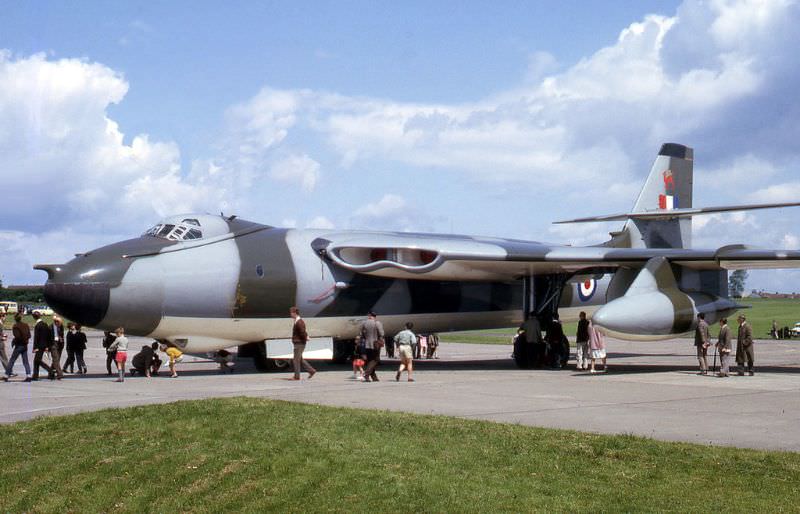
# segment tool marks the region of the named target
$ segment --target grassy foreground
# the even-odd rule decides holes
[[[796,510],[800,496],[800,459],[797,454],[754,451],[659,442],[628,436],[603,436],[449,418],[335,408],[256,399],[236,398],[197,401],[96,412],[66,417],[49,417],[0,427],[4,462],[0,470],[0,511],[6,512],[279,511],[395,512],[594,511],[713,511],[772,512]]]

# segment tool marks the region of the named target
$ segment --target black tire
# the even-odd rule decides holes
[[[524,337],[518,337],[514,344],[514,350],[513,357],[516,364],[520,369],[531,369],[533,366],[533,353],[532,345],[525,342]]]
[[[347,340],[334,340],[333,345],[333,357],[332,361],[337,364],[347,364],[351,359],[354,353],[355,347],[355,339],[349,339]]]
[[[257,370],[261,372],[268,372],[281,370],[288,367],[288,361],[281,360],[281,365],[277,364],[276,360],[267,358],[265,341],[261,341],[239,346],[239,357],[244,358],[251,357]]]

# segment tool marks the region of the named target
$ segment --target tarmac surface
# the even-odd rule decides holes
[[[609,340],[609,372],[594,375],[574,370],[574,361],[564,370],[517,370],[510,358],[511,346],[445,343],[440,346],[440,359],[416,361],[415,383],[394,380],[397,361],[385,359],[379,370],[380,383],[354,382],[349,366],[319,363],[313,380],[290,381],[291,372],[257,373],[249,360],[238,361],[234,374],[219,374],[217,365],[209,360],[187,355],[178,366],[179,378],[171,379],[165,367],[157,378],[127,377],[123,384],[106,375],[100,332],[88,331],[87,375],[66,375],[63,380],[25,383],[22,364],[18,359],[14,370],[21,375],[0,386],[0,422],[7,423],[47,415],[56,415],[101,409],[214,397],[250,396],[337,406],[422,413],[612,434],[633,434],[663,440],[800,452],[800,341],[756,341],[756,376],[722,378],[698,375],[693,343],[682,338],[661,342],[630,342]],[[131,337],[131,355],[151,340]]]

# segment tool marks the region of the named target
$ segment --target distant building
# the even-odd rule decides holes
[[[780,293],[776,292],[772,293],[764,291],[754,291],[747,297],[752,298],[779,299],[800,299],[800,294],[795,292],[789,293]]]

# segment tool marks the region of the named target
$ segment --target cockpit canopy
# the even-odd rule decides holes
[[[142,236],[150,236],[175,241],[190,241],[219,236],[230,232],[229,226],[223,217],[204,214],[187,214],[185,215],[178,215],[165,218],[145,232]]]

